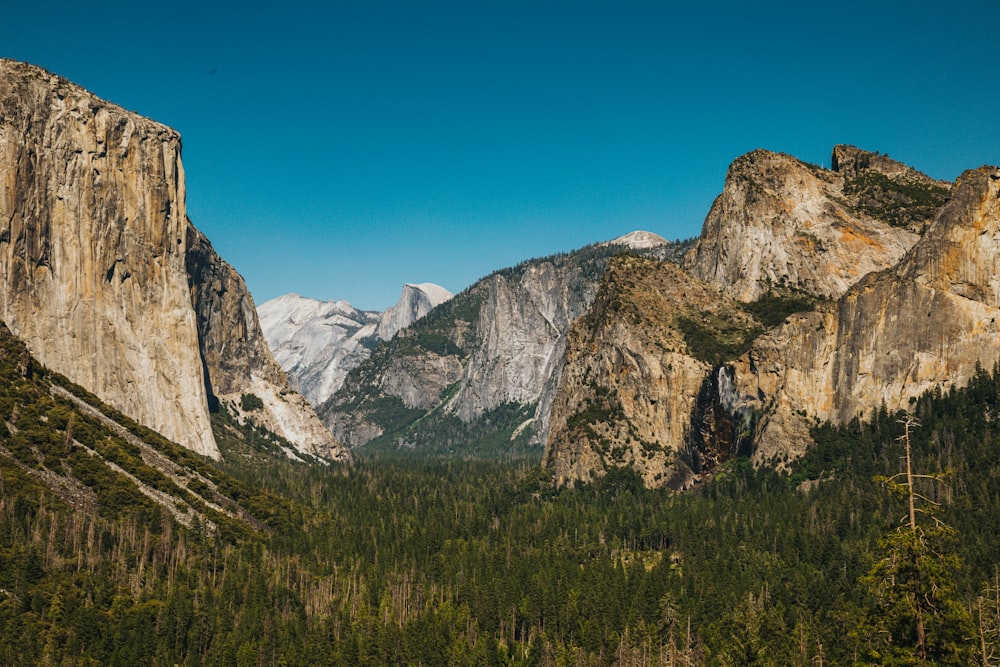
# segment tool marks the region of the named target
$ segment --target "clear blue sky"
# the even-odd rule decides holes
[[[672,239],[695,236],[733,158],[758,146],[828,166],[831,146],[844,142],[887,153],[939,178],[952,179],[967,167],[1000,163],[1000,19],[995,1],[788,2],[478,1],[224,2],[51,2],[7,2],[0,55],[39,64],[121,105],[174,127],[183,134],[189,217],[244,276],[258,303],[290,291],[321,299],[345,299],[362,308],[381,309],[395,301],[404,282],[435,282],[457,292],[493,269],[644,228]]]

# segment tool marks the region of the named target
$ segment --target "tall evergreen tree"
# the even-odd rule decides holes
[[[955,532],[933,516],[936,503],[917,491],[915,484],[918,479],[941,481],[942,475],[913,474],[910,440],[911,429],[918,423],[914,417],[908,416],[902,420],[904,432],[900,439],[904,447],[905,471],[892,476],[879,478],[893,494],[902,496],[907,503],[907,515],[900,526],[879,542],[882,554],[862,581],[874,598],[874,604],[870,607],[865,632],[869,641],[868,661],[882,665],[967,665],[971,663],[974,653],[972,617],[959,599],[955,577],[962,567],[959,557],[950,551],[955,541]],[[928,521],[918,522],[918,514],[926,514]]]

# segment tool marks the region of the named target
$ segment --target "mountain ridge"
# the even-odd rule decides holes
[[[399,300],[384,312],[358,310],[345,300],[321,301],[292,294],[283,295],[262,304],[258,309],[264,336],[276,359],[300,392],[315,406],[319,406],[341,387],[348,372],[365,360],[379,341],[388,341],[399,331],[427,314],[433,307],[450,299],[452,295],[444,288],[432,283],[407,284],[403,288]]]
[[[872,214],[881,212],[875,202],[885,200],[911,202],[908,186],[939,206],[946,195],[945,185],[886,157],[848,146],[836,146],[832,162],[844,171],[822,169],[786,154],[758,149],[735,159],[728,170],[722,194],[712,204],[695,247],[684,260],[684,268],[694,276],[734,291],[739,301],[755,301],[773,285],[791,286],[825,298],[836,298],[863,275],[894,265],[920,236],[909,227],[923,228],[928,221],[918,216],[933,213],[934,207],[916,207],[909,225],[896,225]]]
[[[1000,358],[997,320],[1000,316],[1000,292],[995,275],[1000,268],[1000,209],[998,202],[1000,168],[984,167],[964,172],[928,232],[895,267],[868,275],[839,300],[792,321],[762,339],[734,364],[742,403],[762,415],[757,431],[757,460],[782,459],[788,434],[796,434],[795,441],[808,445],[808,422],[792,405],[814,419],[845,423],[855,417],[866,417],[881,405],[890,410],[906,409],[912,400],[929,390],[964,386],[979,367],[991,368]]]
[[[909,399],[935,387],[961,386],[979,363],[990,367],[995,358],[975,351],[977,345],[996,348],[989,318],[971,306],[964,309],[934,298],[920,321],[867,294],[887,280],[929,294],[947,289],[964,297],[993,291],[990,274],[997,252],[989,232],[997,216],[987,204],[971,227],[983,229],[978,237],[954,231],[969,227],[977,195],[970,194],[970,182],[991,183],[990,169],[965,172],[946,199],[943,184],[884,156],[847,146],[836,146],[833,163],[852,178],[869,178],[876,193],[844,198],[846,176],[767,151],[755,151],[734,161],[723,192],[708,214],[702,234],[681,265],[690,275],[673,275],[668,265],[622,265],[605,277],[603,302],[621,305],[580,319],[559,389],[544,460],[559,484],[598,477],[617,465],[636,470],[647,484],[685,488],[732,455],[749,455],[756,464],[784,465],[806,452],[816,419],[842,423],[884,404],[891,410],[907,407]],[[911,387],[890,398],[869,359],[889,351],[903,363],[912,347],[927,369],[914,373]],[[946,264],[951,277],[935,288],[919,288],[919,282],[934,278],[914,258],[926,255],[931,248],[937,253],[923,265]],[[871,215],[880,200],[886,216],[907,214],[910,226],[919,224],[924,236]],[[892,335],[864,343],[864,332],[884,327],[889,320],[899,323]],[[762,319],[738,326],[732,318],[742,311]],[[933,352],[918,340],[938,326]],[[800,243],[803,229],[825,242]],[[702,316],[682,312],[695,303],[702,303]],[[936,204],[934,220],[925,220],[928,200]],[[902,191],[881,187],[892,178]],[[839,270],[821,268],[834,257]],[[858,324],[838,327],[838,317]],[[867,314],[850,320],[847,311]],[[844,375],[848,363],[857,371]]]
[[[535,259],[489,274],[374,351],[371,357],[347,375],[344,386],[318,410],[337,438],[355,448],[377,439],[388,448],[424,446],[437,440],[435,447],[461,452],[460,433],[479,433],[475,437],[492,443],[518,442],[525,446],[542,447],[548,427],[549,410],[561,368],[566,335],[570,322],[583,315],[596,294],[597,283],[611,256],[629,249],[617,244],[596,244],[571,252]],[[676,248],[688,249],[684,243],[653,247],[647,252],[680,255]]]
[[[250,295],[238,274],[222,261],[186,216],[186,186],[178,132],[107,102],[65,79],[35,66],[0,59],[0,278],[0,316],[41,362],[86,387],[123,412],[193,450],[214,458],[220,457],[209,416],[216,398],[227,398],[243,419],[258,422],[289,436],[303,452],[325,451],[337,458],[345,454],[305,402],[295,398],[261,338]],[[261,410],[241,410],[236,399],[246,393]]]

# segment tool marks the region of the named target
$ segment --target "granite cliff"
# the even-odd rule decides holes
[[[383,312],[358,310],[345,301],[321,301],[291,294],[281,296],[264,303],[258,309],[262,329],[275,358],[298,390],[315,406],[319,406],[341,387],[348,372],[363,362],[380,341],[388,341],[399,331],[424,316],[434,307],[450,299],[452,295],[442,287],[430,283],[405,284],[398,302]]]
[[[697,428],[711,426],[713,434],[722,432],[712,421],[725,415],[702,396],[706,383],[711,384],[716,356],[744,348],[761,327],[757,319],[719,289],[689,275],[675,265],[628,255],[614,258],[602,282],[600,291],[588,314],[571,324],[561,379],[551,413],[551,427],[543,461],[560,485],[572,480],[591,481],[616,466],[636,469],[647,486],[684,487],[693,475],[738,453],[740,442],[733,437],[696,440],[692,437]]]
[[[963,176],[946,206],[949,187],[889,158],[847,146],[835,147],[830,171],[776,153],[756,151],[737,159],[729,170],[724,189],[707,216],[702,234],[680,268],[631,258],[616,261],[606,275],[594,308],[571,329],[544,458],[557,483],[598,478],[615,465],[637,470],[647,485],[682,488],[732,455],[753,453],[754,461],[782,463],[801,454],[810,443],[808,427],[820,420],[844,421],[877,407],[905,408],[910,398],[931,388],[964,385],[979,362],[988,367],[996,361],[996,324],[981,295],[989,295],[997,248],[991,246],[996,212],[988,193],[992,178],[976,171]]]
[[[108,103],[60,77],[30,65],[0,59],[0,317],[42,363],[88,389],[124,413],[190,449],[214,458],[219,456],[208,412],[213,390],[223,397],[239,392],[262,392],[269,414],[290,408],[279,432],[305,451],[337,449],[329,434],[323,441],[301,439],[291,423],[318,423],[305,404],[293,406],[281,397],[282,377],[265,347],[253,343],[260,335],[250,299],[241,281],[190,225],[185,211],[185,182],[179,135],[173,130]],[[210,289],[188,273],[193,261],[206,274],[226,277]],[[261,378],[261,383],[240,384],[248,375]],[[242,310],[246,318],[232,322],[229,317]]]
[[[385,310],[379,319],[377,334],[380,340],[388,341],[400,330],[409,326],[426,315],[436,306],[448,300],[454,296],[447,290],[433,283],[409,284],[404,285],[401,295],[397,303]]]
[[[243,421],[249,420],[284,438],[302,452],[340,461],[348,456],[346,450],[334,440],[303,396],[291,388],[285,374],[274,359],[262,332],[252,298],[241,276],[215,252],[208,239],[190,224],[187,230],[186,266],[198,330],[199,344],[210,401],[223,401],[228,411]],[[255,397],[261,401],[244,400],[244,396]]]
[[[867,276],[838,300],[796,317],[756,341],[750,351],[733,363],[739,406],[758,415],[755,458],[759,461],[781,461],[799,454],[810,444],[808,428],[816,419],[842,423],[884,406],[890,410],[907,409],[912,399],[931,389],[965,386],[979,365],[990,370],[1000,359],[1000,278],[1000,168],[986,167],[964,173],[923,238],[893,268]]]
[[[760,298],[773,285],[791,286],[822,297],[837,298],[865,274],[893,266],[915,242],[946,195],[949,184],[936,181],[887,157],[848,146],[836,146],[833,152],[833,169],[826,170],[783,154],[758,149],[736,159],[729,169],[722,194],[713,203],[697,243],[684,262],[685,269],[694,276],[727,289],[732,296],[746,303]]]
[[[567,331],[571,322],[586,312],[597,291],[598,282],[612,256],[630,247],[628,239],[532,261],[489,275],[374,350],[370,358],[348,374],[343,387],[320,408],[320,416],[340,440],[354,447],[376,440],[386,446],[434,447],[449,451],[476,446],[503,447],[545,443],[549,412],[561,371]],[[640,234],[638,242],[659,252],[661,245]]]

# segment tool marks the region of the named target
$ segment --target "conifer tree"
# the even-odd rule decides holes
[[[899,440],[904,446],[905,470],[890,477],[876,477],[895,495],[900,496],[907,502],[907,513],[899,527],[880,541],[882,556],[861,581],[874,599],[864,630],[869,643],[867,657],[870,664],[891,665],[969,665],[974,655],[972,617],[960,601],[954,577],[961,568],[961,560],[949,550],[955,539],[955,532],[935,516],[937,503],[918,492],[915,483],[919,479],[941,482],[943,475],[914,474],[910,442],[911,429],[920,422],[908,415],[902,422],[905,431]],[[923,522],[917,520],[920,515],[927,517]]]

